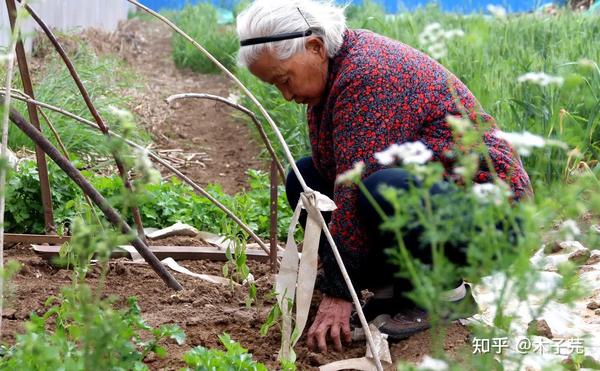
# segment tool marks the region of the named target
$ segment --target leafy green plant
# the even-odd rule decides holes
[[[203,45],[211,54],[225,66],[230,69],[235,67],[235,54],[239,47],[237,37],[234,30],[230,25],[218,25],[217,11],[212,5],[205,3],[200,3],[196,5],[188,4],[179,12],[174,16],[174,22],[188,34]],[[176,66],[180,68],[189,68],[195,71],[203,73],[219,73],[218,68],[192,45],[181,36],[174,34],[172,43],[173,45],[173,56]]]
[[[218,337],[225,348],[225,351],[217,349],[208,349],[200,346],[193,349],[185,354],[183,358],[188,366],[187,370],[232,370],[265,371],[268,369],[263,364],[253,361],[252,356],[238,343],[232,340],[228,334],[224,334]]]
[[[179,221],[193,225],[198,229],[221,234],[229,233],[230,221],[227,216],[207,199],[196,194],[192,189],[175,178],[153,184],[138,184],[142,189],[135,196],[123,191],[122,180],[117,176],[95,176],[89,171],[82,172],[102,194],[117,208],[125,211],[124,215],[132,222],[125,206],[131,203],[131,197],[135,198],[134,202],[139,206],[145,226],[161,228],[169,226]],[[37,169],[34,161],[23,161],[20,165],[19,171],[10,173],[7,190],[6,229],[13,232],[43,233],[43,217]],[[268,238],[270,232],[269,215],[270,196],[268,175],[263,171],[249,170],[249,189],[232,196],[224,193],[219,185],[214,184],[207,187],[207,191],[233,211],[261,237]],[[75,184],[53,163],[49,163],[49,170],[56,222],[60,230],[68,229],[74,217],[84,215],[87,210],[82,194]],[[278,224],[279,238],[284,239],[291,212],[287,203],[283,186],[280,185],[278,203]]]
[[[32,233],[41,233],[44,229],[44,222],[38,173],[35,161],[24,161],[20,163],[18,172],[10,172],[7,181],[5,227],[7,231],[19,233],[27,232]],[[82,195],[77,186],[53,163],[48,163],[49,176],[55,212],[55,220],[58,225],[64,226],[74,217],[80,214],[83,200]]]
[[[54,304],[42,317],[33,313],[25,326],[25,332],[17,336],[15,345],[5,351],[0,361],[0,369],[11,370],[19,369],[38,370],[48,370],[67,369],[71,370],[110,369],[131,369],[142,370],[147,369],[142,360],[151,352],[160,357],[166,357],[166,349],[160,344],[169,339],[173,339],[182,345],[185,336],[182,330],[176,326],[170,325],[154,328],[146,324],[143,320],[135,299],[130,297],[127,309],[114,309],[113,299],[100,301],[85,284],[74,287],[63,289],[59,296],[48,298],[47,305]]]
[[[161,226],[167,226],[179,220],[195,226],[199,229],[219,233],[226,231],[230,221],[222,212],[206,199],[196,194],[188,187],[173,177],[167,182],[156,185],[147,186],[147,194],[141,205],[144,222],[150,225]],[[232,196],[224,193],[220,185],[214,184],[205,187],[209,193],[233,211],[260,236],[265,237],[269,236],[269,206],[270,200],[268,175],[263,171],[248,170],[250,190],[240,192]],[[284,240],[287,226],[291,217],[291,212],[285,198],[284,188],[280,185],[278,203],[278,224],[279,238]]]

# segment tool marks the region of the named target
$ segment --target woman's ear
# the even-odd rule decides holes
[[[323,61],[327,59],[327,54],[323,40],[321,38],[312,36],[314,37],[310,37],[306,43],[306,49],[308,52],[317,56]]]

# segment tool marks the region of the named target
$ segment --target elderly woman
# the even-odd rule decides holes
[[[329,226],[350,276],[357,290],[368,288],[375,292],[377,298],[365,314],[371,319],[380,313],[389,313],[395,317],[381,329],[393,338],[403,338],[428,327],[424,314],[409,304],[402,294],[411,290],[410,282],[393,277],[399,268],[388,263],[383,250],[394,245],[379,229],[380,218],[355,186],[335,184],[336,177],[352,168],[356,162],[363,161],[366,165],[362,180],[384,209],[391,214],[392,208],[378,192],[380,184],[406,189],[413,181],[403,168],[384,167],[373,156],[393,144],[421,141],[433,154],[433,159],[442,163],[449,171],[452,167],[453,132],[446,120],[448,115],[460,116],[463,109],[494,127],[493,119],[483,111],[473,95],[464,84],[432,58],[404,44],[366,30],[353,30],[346,27],[344,9],[327,2],[315,0],[257,0],[237,18],[237,29],[241,44],[238,61],[264,82],[276,86],[286,100],[308,105],[308,127],[313,156],[296,162],[309,187],[332,197],[338,208],[329,215]],[[323,294],[316,317],[308,332],[308,346],[326,352],[328,335],[336,350],[340,350],[342,341],[350,341],[351,300],[330,248],[326,243],[321,243],[319,253],[324,272],[317,286]],[[507,143],[496,138],[491,130],[484,137],[496,173],[510,184],[515,200],[530,192],[529,179],[520,162]],[[293,172],[286,181],[287,198],[293,208],[298,201],[301,188]],[[465,262],[465,252],[458,246],[447,246],[445,250],[450,260],[460,264]],[[482,183],[492,180],[489,169],[482,165],[473,180]],[[409,250],[419,244],[419,232],[404,234]],[[462,285],[453,291],[458,301],[470,294]],[[414,249],[412,254],[429,263],[429,256]]]

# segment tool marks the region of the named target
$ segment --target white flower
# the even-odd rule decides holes
[[[456,37],[460,37],[464,36],[464,31],[459,29],[449,30],[444,30],[440,23],[435,22],[426,26],[419,36],[419,43],[433,59],[441,59],[447,55],[446,41],[450,40]]]
[[[440,42],[432,44],[426,48],[427,52],[431,57],[435,59],[439,59],[444,58],[447,54],[447,49],[445,44]]]
[[[562,86],[564,82],[564,78],[559,76],[554,76],[547,74],[543,72],[529,72],[525,74],[518,77],[517,81],[520,83],[524,83],[526,82],[535,84],[540,86],[545,87],[549,85],[553,85]]]
[[[511,193],[506,186],[504,187],[491,183],[474,183],[472,190],[476,199],[482,203],[493,203],[499,205],[509,197]]]
[[[436,22],[430,24],[426,26],[419,36],[419,42],[421,45],[425,45],[438,42],[444,35],[444,31],[440,23]]]
[[[532,148],[543,148],[546,144],[546,140],[540,136],[532,134],[526,131],[522,133],[509,133],[501,131],[496,131],[496,136],[497,138],[505,140],[515,148],[520,155],[524,156],[528,156],[531,152]]]
[[[388,166],[394,164],[396,161],[396,157],[395,159],[394,152],[398,150],[397,149],[398,145],[397,144],[393,144],[385,150],[380,152],[375,153],[374,156],[378,163],[384,166]]]
[[[119,118],[123,120],[130,120],[132,119],[132,115],[128,110],[122,109],[112,105],[111,105],[107,108],[114,114]]]
[[[567,240],[571,241],[575,239],[575,237],[581,234],[581,232],[577,224],[574,220],[569,219],[565,221],[561,224],[559,229],[562,236]]]
[[[362,160],[354,164],[353,168],[346,171],[338,176],[336,180],[336,184],[350,184],[360,180],[360,178],[365,168],[365,164]]]
[[[465,34],[463,30],[459,29],[453,29],[455,30],[451,30],[445,31],[444,36],[446,40],[450,40],[456,37],[464,37]]]
[[[119,122],[124,133],[129,133],[137,129],[134,123],[134,118],[130,111],[122,109],[112,105],[108,106],[109,111],[114,114]]]
[[[405,164],[424,164],[432,158],[433,152],[426,147],[422,142],[418,141],[416,142],[409,142],[398,145],[399,144],[393,144],[383,151],[374,154],[374,156],[380,165],[387,166],[391,165],[399,161]]]
[[[135,164],[135,170],[139,172],[146,183],[151,184],[155,184],[160,183],[161,177],[160,172],[154,168],[152,163],[148,156],[148,151],[145,149],[138,149],[134,152],[136,153]]]
[[[488,4],[487,9],[494,17],[502,19],[506,18],[507,14],[507,12],[505,8],[499,5]]]
[[[421,362],[417,367],[418,370],[441,371],[445,371],[449,369],[448,365],[445,361],[438,359],[433,358],[427,355],[426,355]]]
[[[556,146],[566,150],[568,149],[567,144],[561,141],[552,139],[545,139],[537,135],[532,134],[526,131],[522,133],[509,133],[497,130],[496,129],[495,134],[497,138],[505,140],[514,147],[520,155],[525,156],[530,155],[533,148],[541,148],[545,146]]]

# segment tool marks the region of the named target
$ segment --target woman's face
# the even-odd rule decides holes
[[[327,74],[328,60],[324,45],[321,39],[314,37],[310,37],[306,43],[306,50],[297,53],[288,59],[282,61],[273,56],[270,52],[265,52],[260,55],[255,62],[248,67],[251,73],[265,82],[276,86],[282,94],[285,99],[289,101],[294,101],[299,104],[305,104],[314,105],[320,102],[326,86],[327,80]]]

